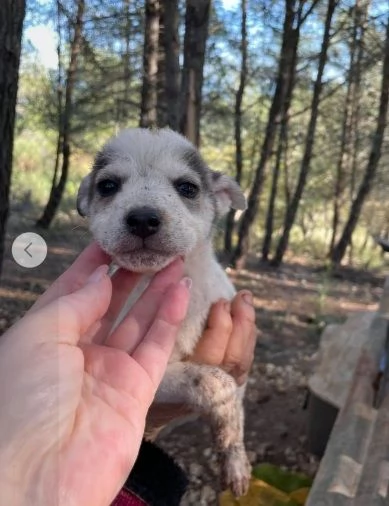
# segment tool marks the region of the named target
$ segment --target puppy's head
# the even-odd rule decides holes
[[[215,220],[231,208],[244,209],[246,204],[242,191],[235,181],[225,175],[211,171],[192,144],[180,135],[167,129],[157,131],[134,129],[124,131],[107,143],[96,157],[92,171],[83,180],[78,193],[77,208],[81,216],[88,216],[92,233],[104,251],[111,255],[115,262],[124,268],[138,272],[147,272],[160,270],[178,256],[185,256],[201,242],[210,238]]]

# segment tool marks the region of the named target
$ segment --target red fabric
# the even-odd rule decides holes
[[[130,492],[122,489],[111,505],[112,506],[147,506],[145,502],[141,499],[135,495]]]

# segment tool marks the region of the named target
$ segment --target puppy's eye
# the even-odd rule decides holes
[[[119,182],[112,179],[103,179],[97,183],[97,189],[99,193],[102,197],[106,197],[114,195],[119,190],[120,186]]]
[[[199,187],[195,184],[189,181],[180,181],[182,180],[175,182],[175,187],[178,193],[182,196],[189,199],[193,199],[198,195],[199,191]]]

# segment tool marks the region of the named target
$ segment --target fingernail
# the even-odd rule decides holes
[[[109,266],[107,265],[101,265],[89,276],[86,282],[86,284],[92,284],[97,283],[102,280],[105,275],[107,274]]]
[[[108,268],[107,275],[112,278],[120,268],[118,265],[113,262],[112,261]]]
[[[244,292],[242,295],[243,300],[248,304],[251,306],[253,306],[253,296],[251,292]]]
[[[189,277],[185,277],[180,280],[180,284],[181,284],[187,288],[189,290],[191,289],[192,285],[192,279]]]

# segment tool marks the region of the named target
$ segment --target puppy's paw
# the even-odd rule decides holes
[[[235,497],[239,497],[245,495],[248,491],[251,472],[251,466],[247,458],[244,448],[230,447],[221,458],[221,467],[222,483],[223,489],[230,488]]]

